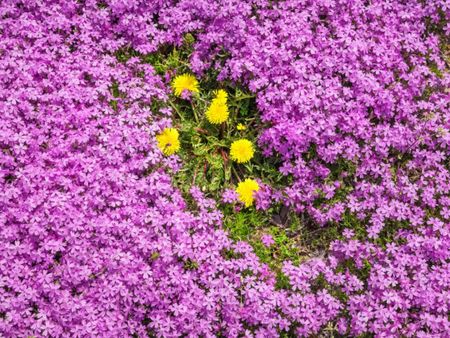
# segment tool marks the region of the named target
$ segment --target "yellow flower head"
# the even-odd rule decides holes
[[[230,153],[231,159],[239,163],[243,163],[247,162],[253,157],[254,153],[254,149],[253,145],[249,140],[245,139],[240,139],[238,140],[233,142],[230,149]]]
[[[240,122],[237,126],[237,130],[242,131],[247,129],[247,127],[241,123]]]
[[[248,207],[252,205],[254,200],[254,192],[259,190],[259,186],[257,182],[255,180],[251,179],[247,179],[242,182],[239,183],[237,188],[236,191],[238,195],[238,199],[245,204],[245,207]]]
[[[193,75],[189,74],[184,74],[176,76],[172,83],[172,87],[176,96],[181,96],[184,90],[187,90],[191,92],[199,92],[199,85],[197,80]]]
[[[222,103],[226,104],[228,95],[226,91],[222,89],[215,91],[215,100]]]
[[[221,101],[217,99],[213,99],[213,100],[206,112],[206,117],[209,122],[213,124],[220,124],[224,122],[228,119],[229,113],[228,107],[227,107],[226,103],[222,102]]]
[[[215,96],[206,112],[206,116],[209,122],[213,124],[220,124],[224,122],[228,119],[229,113],[227,102],[227,98],[228,94],[223,90],[221,89],[215,92]]]
[[[166,155],[169,156],[173,154],[179,150],[180,148],[179,134],[177,130],[173,128],[165,128],[160,134],[156,136],[156,137],[158,144],[159,149]]]

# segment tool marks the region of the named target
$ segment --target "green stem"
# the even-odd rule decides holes
[[[253,174],[253,167],[250,163],[247,163],[243,166],[251,173],[249,174]]]
[[[220,126],[220,130],[219,135],[220,139],[223,139],[224,133],[224,124],[223,122]]]
[[[197,115],[195,107],[193,102],[191,100],[191,105],[195,120],[198,125],[199,123],[199,119]]]
[[[232,162],[230,165],[232,170],[240,182],[241,180],[241,179],[238,173],[237,172],[236,168],[234,166]]]
[[[198,95],[197,99],[205,103],[209,102],[205,99],[199,96]]]
[[[180,112],[179,112],[177,107],[169,100],[169,103],[170,105],[175,111],[181,120],[184,121],[184,118]]]
[[[246,99],[255,98],[255,95],[247,95],[237,98],[233,99],[236,101],[244,100]]]

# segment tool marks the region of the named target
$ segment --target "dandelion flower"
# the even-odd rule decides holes
[[[226,104],[228,95],[226,91],[222,89],[221,89],[215,92],[215,100],[219,102],[224,102],[222,103]]]
[[[193,75],[189,74],[184,74],[176,76],[172,83],[172,87],[174,91],[175,95],[180,96],[183,92],[185,90],[192,92],[199,92],[199,85],[197,80]]]
[[[238,140],[233,142],[230,149],[230,155],[231,159],[239,163],[243,163],[247,162],[253,157],[254,153],[254,149],[253,145],[250,140],[244,139],[240,139]]]
[[[259,186],[257,182],[255,180],[251,179],[247,179],[242,182],[239,183],[237,187],[236,192],[238,195],[238,199],[245,204],[245,207],[249,207],[253,204],[254,198],[254,192],[259,190]]]
[[[228,119],[229,113],[229,111],[227,105],[219,101],[215,100],[214,99],[206,112],[206,116],[208,121],[213,124],[220,124],[224,122]]]
[[[206,117],[210,123],[215,124],[220,124],[224,122],[228,119],[229,113],[227,102],[227,93],[222,89],[215,92],[215,96],[206,112]]]
[[[241,123],[240,122],[237,126],[237,130],[242,131],[247,129],[247,127]]]
[[[166,155],[169,156],[173,154],[179,150],[180,148],[179,134],[177,130],[173,128],[165,128],[160,134],[156,136],[156,137],[158,144],[159,149]]]

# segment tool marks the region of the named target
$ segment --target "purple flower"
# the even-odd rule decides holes
[[[269,247],[275,243],[275,242],[271,235],[265,234],[261,237],[261,242],[267,247]]]

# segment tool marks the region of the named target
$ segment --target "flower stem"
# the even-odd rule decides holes
[[[194,103],[191,100],[191,105],[195,120],[198,125],[199,123],[199,119],[197,115]]]

